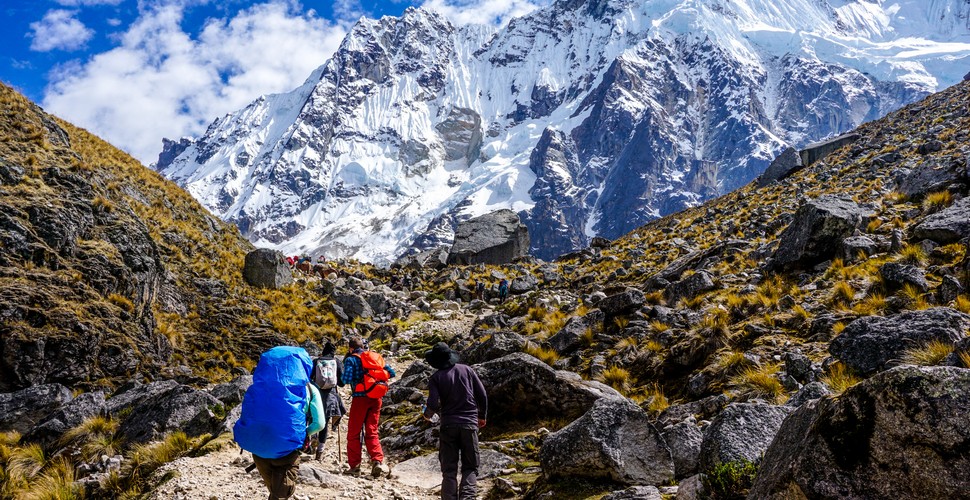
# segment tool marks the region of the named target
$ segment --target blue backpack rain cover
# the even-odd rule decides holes
[[[262,354],[253,374],[253,382],[246,392],[242,404],[241,416],[233,428],[234,439],[243,449],[263,458],[271,459],[280,458],[303,446],[307,431],[306,412],[308,401],[307,387],[313,363],[304,348],[282,346],[272,348]]]

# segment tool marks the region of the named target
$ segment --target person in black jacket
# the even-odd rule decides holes
[[[441,496],[442,500],[475,499],[477,492],[477,477],[480,460],[478,445],[478,430],[486,425],[487,405],[487,394],[480,379],[471,367],[458,363],[458,354],[441,341],[426,356],[427,362],[437,370],[429,379],[429,396],[423,417],[430,420],[437,412],[440,416],[439,462],[442,474]],[[460,460],[461,480],[460,486],[457,477]]]

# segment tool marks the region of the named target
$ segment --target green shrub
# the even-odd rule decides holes
[[[714,499],[721,500],[741,500],[745,499],[753,483],[758,467],[752,462],[745,460],[720,463],[707,472],[703,480],[704,485]]]

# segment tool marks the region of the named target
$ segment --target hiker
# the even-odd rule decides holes
[[[482,281],[478,281],[478,282],[475,289],[476,291],[476,296],[478,300],[484,300],[485,287],[485,283]]]
[[[326,439],[328,435],[328,425],[336,432],[339,427],[339,420],[347,412],[336,388],[343,372],[341,364],[335,359],[336,346],[328,339],[322,349],[321,356],[315,360],[311,375],[311,379],[320,392],[325,412],[324,426],[316,436],[317,443],[314,459],[320,462]]]
[[[380,354],[366,349],[364,341],[359,337],[351,337],[349,341],[350,352],[345,358],[340,385],[349,384],[352,388],[352,401],[349,414],[347,442],[347,450],[349,474],[358,476],[362,459],[361,444],[361,431],[363,430],[366,448],[372,463],[371,473],[375,478],[387,474],[390,470],[383,463],[384,457],[378,434],[378,427],[383,395],[388,391],[387,381],[396,375],[393,369],[386,363]]]
[[[441,496],[442,500],[475,499],[477,492],[477,477],[480,460],[478,445],[478,430],[486,425],[487,405],[487,394],[480,379],[471,367],[458,363],[458,354],[440,341],[424,357],[431,367],[437,370],[429,379],[429,395],[423,416],[429,421],[437,412],[440,416],[439,449],[439,460],[442,473]],[[460,486],[457,477],[460,463],[461,476]]]
[[[240,418],[233,427],[233,438],[243,449],[252,453],[254,464],[269,492],[269,500],[282,500],[290,497],[295,491],[301,451],[305,448],[311,434],[318,432],[325,423],[323,407],[319,392],[310,381],[312,363],[306,351],[298,347],[281,346],[273,348],[263,353],[253,373],[253,381],[243,398]]]
[[[507,298],[509,289],[509,285],[507,279],[502,279],[499,284],[499,293],[500,303],[504,303]]]

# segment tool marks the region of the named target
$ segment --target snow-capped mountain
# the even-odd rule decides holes
[[[263,96],[245,108],[214,121],[200,139],[167,142],[155,168],[187,189],[215,214],[236,224],[255,244],[284,250],[385,262],[412,248],[425,248],[450,241],[457,221],[505,207],[520,212],[530,229],[534,254],[546,258],[586,245],[594,234],[615,238],[651,220],[743,185],[758,175],[782,147],[803,145],[850,129],[959,80],[970,68],[970,0],[562,0],[498,29],[482,26],[455,26],[435,13],[411,8],[400,17],[358,21],[335,55],[291,93]]]

